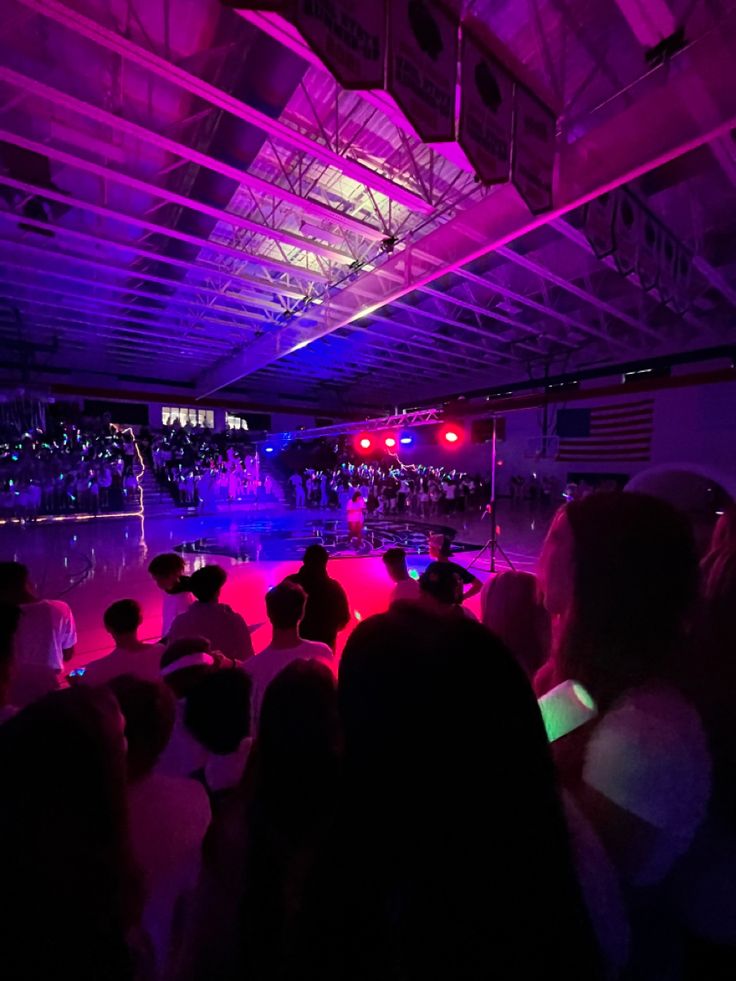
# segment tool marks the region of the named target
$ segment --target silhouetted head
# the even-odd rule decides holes
[[[554,519],[543,548],[540,563],[540,582],[548,611],[562,617],[562,627],[555,657],[561,675],[581,682],[602,707],[624,690],[653,679],[670,677],[676,668],[685,623],[693,608],[697,592],[698,572],[694,540],[687,519],[666,502],[641,493],[595,493],[582,500],[566,504]]]
[[[191,591],[197,600],[204,603],[217,601],[221,591],[227,580],[227,574],[221,566],[213,564],[199,569],[193,573],[190,579]]]
[[[266,609],[269,620],[274,628],[283,630],[296,628],[303,618],[307,597],[306,593],[298,583],[285,580],[269,590],[265,596]]]

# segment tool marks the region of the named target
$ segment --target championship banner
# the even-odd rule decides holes
[[[661,256],[660,242],[661,228],[654,218],[642,209],[639,213],[640,220],[639,243],[636,265],[636,271],[643,289],[648,292],[656,286],[659,277]]]
[[[386,88],[421,140],[426,143],[447,142],[455,140],[455,115],[459,20],[435,0],[391,0],[388,6],[388,51]]]
[[[289,14],[289,19],[324,65],[343,88],[369,90],[383,88],[385,80],[386,35],[386,13],[385,0],[371,0],[361,3],[350,0],[293,0]]]
[[[614,259],[619,272],[625,275],[631,274],[636,267],[639,242],[638,204],[628,195],[619,189],[616,193],[616,203],[614,219],[614,236],[615,246]]]
[[[585,204],[583,230],[596,257],[601,259],[611,255],[615,249],[614,230],[615,195],[609,192]]]
[[[510,179],[514,80],[472,32],[463,30],[461,56],[461,99],[458,141],[481,182],[485,184],[505,183]]]
[[[548,108],[518,82],[515,87],[514,112],[514,146],[512,172],[512,182],[532,213],[538,214],[551,209],[553,202],[553,182],[556,146],[556,117]]]

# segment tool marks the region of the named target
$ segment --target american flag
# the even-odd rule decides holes
[[[557,457],[559,461],[580,462],[645,462],[650,459],[653,428],[654,400],[650,398],[622,404],[618,403],[592,408],[571,409],[559,410],[557,414],[557,434],[559,438]]]

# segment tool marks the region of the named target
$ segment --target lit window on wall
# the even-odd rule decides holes
[[[230,413],[226,413],[226,426],[228,429],[248,431],[248,424],[246,420]]]
[[[207,428],[214,428],[214,410],[184,407],[162,406],[162,421],[165,426],[170,426],[177,423],[181,426],[189,425]]]

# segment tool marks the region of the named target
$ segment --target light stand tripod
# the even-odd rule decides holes
[[[498,541],[496,514],[497,503],[496,498],[497,437],[497,418],[494,414],[491,447],[491,487],[490,502],[487,506],[483,518],[489,515],[491,523],[491,532],[490,537],[468,566],[468,569],[472,568],[487,550],[490,556],[490,566],[489,570],[492,574],[496,572],[496,553],[500,555],[512,571],[516,571],[513,563]]]

